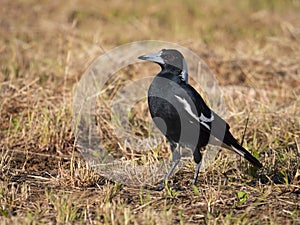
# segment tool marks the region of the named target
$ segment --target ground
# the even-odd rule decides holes
[[[300,145],[300,2],[283,0],[261,1],[214,0],[209,2],[192,0],[186,1],[105,1],[87,0],[69,1],[1,0],[0,19],[0,148],[0,206],[1,224],[215,224],[300,224],[300,167],[299,163]],[[98,56],[122,44],[140,40],[162,40],[177,43],[197,53],[210,68],[218,80],[226,101],[226,117],[235,136],[241,139],[247,116],[249,121],[244,140],[245,147],[260,159],[264,167],[256,172],[243,160],[227,151],[221,151],[214,164],[201,174],[195,187],[190,186],[195,164],[191,161],[171,179],[166,189],[160,192],[108,180],[89,168],[85,163],[76,144],[72,121],[72,102],[75,86],[90,63]],[[139,78],[143,63],[123,70],[126,79],[112,82],[110,91],[102,103],[109,102],[113,90],[128,79]],[[121,143],[107,131],[103,137],[108,139],[111,150],[120,153]],[[161,157],[168,157],[169,151],[165,142],[156,150],[162,153]],[[154,75],[157,68],[153,67],[147,70],[149,76]],[[138,125],[143,115],[136,114]],[[108,115],[100,115],[100,121]]]

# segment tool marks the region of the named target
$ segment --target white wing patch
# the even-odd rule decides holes
[[[209,125],[204,122],[201,121],[200,123],[208,129],[210,130],[210,129]]]
[[[245,155],[245,153],[239,150],[232,145],[231,146],[231,147],[235,152],[244,157]]]
[[[205,117],[201,112],[200,118],[199,116],[200,120],[201,120],[205,122],[212,122],[214,120],[214,116],[212,112],[211,113],[211,117],[209,118]]]
[[[187,101],[183,98],[180,97],[176,95],[175,96],[179,101],[180,102],[183,104],[184,108],[188,113],[189,114],[195,119],[200,122],[199,119],[199,117],[195,114],[193,113],[191,107]]]
[[[190,105],[187,101],[187,100],[176,95],[175,96],[178,100],[180,102],[183,104],[184,108],[188,113],[189,114],[200,123],[206,127],[206,128],[210,129],[208,125],[204,122],[212,122],[214,120],[214,116],[212,112],[210,118],[205,117],[201,112],[201,114],[199,118],[194,112],[193,114],[193,112]]]

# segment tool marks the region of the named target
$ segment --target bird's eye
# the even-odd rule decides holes
[[[166,54],[164,58],[168,60],[169,61],[173,61],[174,60],[174,56],[170,54],[167,54],[167,56]]]

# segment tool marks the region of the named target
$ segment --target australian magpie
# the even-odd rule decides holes
[[[174,49],[164,49],[157,53],[140,56],[139,59],[145,60],[159,64],[161,68],[161,70],[152,81],[148,91],[148,104],[150,113],[153,120],[156,125],[169,141],[172,153],[172,165],[169,171],[165,176],[163,183],[158,187],[163,190],[166,179],[171,176],[181,157],[180,151],[180,147],[185,147],[190,148],[193,152],[194,161],[197,163],[192,184],[196,183],[201,164],[202,156],[199,149],[209,144],[221,146],[231,150],[242,156],[256,167],[261,168],[262,164],[244,148],[238,142],[233,136],[230,131],[230,126],[220,117],[216,113],[210,109],[197,91],[192,86],[188,84],[188,71],[186,62],[182,54],[178,51]]]

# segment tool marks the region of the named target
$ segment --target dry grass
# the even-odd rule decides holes
[[[293,224],[300,224],[300,167],[299,163],[300,147],[300,17],[300,2],[279,0],[265,1],[238,1],[234,0],[202,2],[192,1],[158,2],[125,2],[117,0],[105,3],[92,0],[55,2],[46,0],[15,1],[1,0],[0,19],[0,149],[0,212],[2,224],[68,224],[75,223],[90,224]],[[220,152],[213,166],[199,176],[197,187],[191,188],[190,184],[195,164],[190,163],[175,175],[172,185],[163,191],[157,192],[110,182],[99,175],[86,166],[75,146],[72,128],[72,107],[73,87],[79,80],[84,70],[94,58],[108,50],[121,44],[144,39],[154,39],[172,41],[187,47],[198,53],[215,73],[221,85],[226,100],[228,120],[236,136],[242,136],[245,120],[249,114],[249,123],[245,139],[247,148],[259,156],[265,167],[254,175],[247,163],[225,151]],[[112,150],[126,153],[127,149],[111,137],[109,129],[101,119],[106,113],[100,120]],[[139,77],[138,67],[133,66],[134,73],[123,70],[127,80]],[[139,127],[146,111],[137,109],[135,126]],[[161,147],[160,157],[165,157],[168,152],[166,142]],[[141,103],[140,109],[146,109]]]

